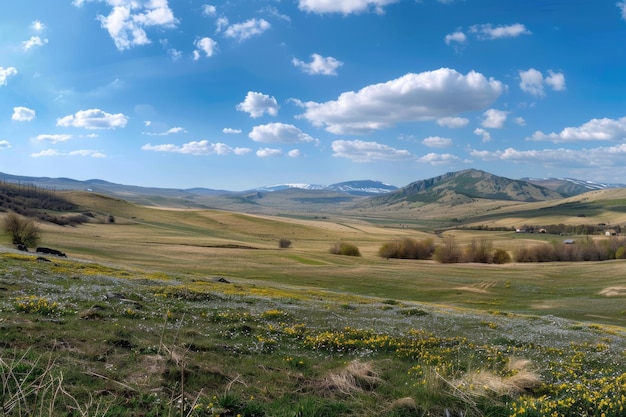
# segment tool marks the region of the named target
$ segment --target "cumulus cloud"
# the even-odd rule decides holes
[[[241,129],[225,128],[221,131],[226,134],[238,134],[242,133],[242,131]]]
[[[77,150],[68,152],[64,152],[54,149],[49,149],[38,152],[31,154],[31,157],[37,158],[42,157],[67,157],[65,156],[74,157],[78,156],[82,157],[103,158],[107,156],[100,151],[92,150]]]
[[[237,155],[243,155],[252,151],[248,148],[235,147],[235,148],[223,143],[211,143],[206,140],[189,142],[182,145],[168,144],[157,145],[147,144],[143,145],[141,149],[146,151],[165,152],[185,154],[188,154],[196,156],[215,155],[223,156],[232,154]]]
[[[551,141],[556,143],[586,141],[626,141],[626,116],[618,119],[603,118],[601,119],[593,119],[577,127],[567,127],[558,133],[552,133],[546,134],[538,130],[528,139],[538,141]]]
[[[151,42],[145,30],[151,27],[170,28],[174,28],[179,22],[170,8],[168,4],[168,0],[152,0],[148,1],[126,0],[73,0],[74,6],[79,7],[83,5],[86,1],[98,1],[103,2],[112,8],[111,12],[107,16],[99,15],[97,17],[101,24],[102,28],[106,29],[113,40],[118,50],[122,51],[130,48],[136,46],[148,44]]]
[[[318,140],[303,132],[293,125],[280,123],[273,123],[264,125],[255,126],[249,134],[250,139],[256,142],[267,143],[281,143],[285,144],[298,143],[319,143]]]
[[[48,39],[42,39],[38,36],[31,36],[30,40],[24,41],[22,43],[22,47],[25,51],[29,50],[34,47],[38,46],[42,46],[48,43]]]
[[[452,143],[452,139],[448,138],[444,138],[437,136],[432,136],[426,138],[422,140],[422,144],[429,147],[436,148],[444,148],[450,146]]]
[[[544,88],[544,84],[546,84],[554,90],[559,91],[565,90],[565,76],[561,73],[556,73],[551,70],[548,70],[548,77],[544,78],[543,74],[539,71],[533,68],[531,68],[525,71],[519,71],[520,81],[520,89],[525,92],[540,97],[545,95]]]
[[[18,73],[16,69],[17,68],[12,67],[4,68],[5,67],[0,67],[0,86],[6,85],[7,83],[8,78],[17,74]]]
[[[465,118],[459,117],[444,117],[443,118],[439,118],[436,122],[439,126],[451,128],[458,128],[466,126],[469,122],[469,120]]]
[[[203,38],[196,40],[194,44],[197,49],[193,51],[194,60],[199,60],[203,53],[207,57],[213,56],[217,46],[217,42],[212,39],[208,37],[203,37]]]
[[[202,11],[203,15],[208,16],[214,16],[216,13],[216,7],[213,5],[206,4],[202,6]]]
[[[313,75],[321,74],[322,75],[337,75],[337,69],[344,64],[333,57],[324,57],[315,53],[311,55],[312,60],[308,64],[295,58],[291,61],[295,66],[301,68],[305,73]]]
[[[356,92],[346,92],[341,94],[337,100],[321,103],[312,102],[300,103],[306,110],[301,116],[317,126],[325,126],[327,131],[337,134],[360,134],[391,127],[397,123],[429,120],[450,117],[462,112],[480,110],[488,106],[500,96],[505,88],[501,82],[472,71],[464,75],[452,69],[442,68],[437,70],[420,73],[409,73],[397,79],[384,83],[367,86]]]
[[[54,143],[64,142],[72,139],[73,137],[72,135],[66,134],[40,134],[35,137],[35,140],[42,142],[44,141],[48,141]]]
[[[462,31],[458,31],[453,33],[452,33],[445,36],[444,40],[447,45],[454,44],[462,44],[466,42],[467,40],[467,36]]]
[[[486,128],[501,128],[503,127],[509,112],[495,109],[489,109],[483,113],[484,118],[481,125]]]
[[[390,4],[397,2],[399,0],[299,0],[298,7],[303,11],[322,14],[325,13],[340,13],[346,15],[356,13],[366,12],[373,9],[375,12],[380,14],[384,12],[384,7]]]
[[[513,38],[518,36],[532,34],[523,24],[515,23],[517,24],[494,26],[491,24],[474,25],[469,28],[470,33],[475,34],[479,39],[490,40],[505,38]]]
[[[624,170],[623,162],[626,157],[626,142],[615,146],[580,149],[565,148],[521,150],[513,148],[508,148],[503,150],[485,151],[473,150],[470,154],[474,157],[486,161],[503,161],[523,164],[527,166],[537,165],[550,168],[564,168],[571,175],[572,170],[578,170],[582,172],[586,169],[592,171],[585,174],[598,176],[602,170],[608,175],[615,176],[617,170]],[[617,175],[623,176],[624,172]]]
[[[36,32],[41,32],[45,30],[46,29],[46,25],[41,22],[42,21],[36,20],[31,23],[31,28]]]
[[[259,157],[263,158],[270,157],[276,157],[283,156],[283,152],[281,149],[269,148],[263,148],[258,150],[257,149],[256,156]]]
[[[14,107],[13,109],[12,120],[23,122],[26,121],[31,121],[36,118],[36,114],[35,110],[30,109],[26,107]]]
[[[182,127],[174,127],[162,132],[157,132],[159,133],[151,132],[143,132],[143,134],[146,134],[152,136],[164,136],[181,133],[186,133],[187,131]]]
[[[287,154],[288,157],[295,158],[299,158],[304,157],[304,156],[301,151],[297,149],[292,149],[294,150],[290,150]]]
[[[0,140],[0,150],[4,149],[8,149],[12,147],[11,146],[9,142],[5,140]]]
[[[485,143],[491,141],[491,136],[489,132],[481,128],[476,128],[473,132],[475,135],[483,137],[482,138],[482,142]]]
[[[277,101],[274,97],[260,93],[249,91],[246,96],[243,102],[239,103],[236,107],[237,110],[249,113],[251,117],[255,118],[260,117],[265,113],[275,117],[278,113],[279,107]]]
[[[332,142],[333,156],[336,157],[348,158],[354,162],[371,162],[377,160],[402,160],[415,158],[409,151],[396,149],[387,145],[374,142],[370,142],[359,140],[337,140]]]
[[[242,23],[239,23],[228,26],[224,32],[224,36],[235,39],[240,42],[252,37],[259,35],[271,28],[270,23],[263,19],[250,19]]]
[[[617,6],[620,10],[622,19],[626,21],[626,1],[621,1],[616,4]]]
[[[128,119],[128,117],[121,113],[115,114],[111,114],[98,109],[80,110],[73,115],[69,115],[62,118],[57,119],[57,126],[68,127],[76,127],[90,129],[109,129],[122,128],[126,126]]]
[[[427,163],[433,165],[446,165],[452,163],[460,162],[461,159],[449,153],[441,154],[434,153],[430,153],[422,157],[418,158],[418,162]]]

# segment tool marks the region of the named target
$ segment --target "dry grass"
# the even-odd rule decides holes
[[[541,384],[541,379],[537,372],[533,369],[531,361],[523,359],[517,359],[511,358],[504,376],[495,373],[487,370],[478,370],[469,372],[450,384],[455,388],[469,397],[473,398],[480,397],[499,397],[503,396],[516,397],[537,387]]]
[[[331,396],[339,394],[349,396],[358,393],[374,390],[382,381],[372,362],[363,362],[356,360],[351,362],[342,369],[329,374],[320,380],[313,383],[314,390],[323,395]]]

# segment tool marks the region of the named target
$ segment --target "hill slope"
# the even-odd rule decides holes
[[[480,170],[471,169],[462,171],[446,173],[440,176],[414,182],[398,190],[371,200],[383,204],[391,204],[401,202],[421,202],[425,203],[446,202],[458,204],[468,202],[474,199],[486,199],[527,202],[544,201],[563,198],[560,193],[522,180],[514,180],[497,176]]]

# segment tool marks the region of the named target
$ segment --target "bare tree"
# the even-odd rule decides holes
[[[14,212],[10,212],[4,219],[3,229],[11,236],[13,244],[19,245],[23,245],[27,247],[36,247],[40,239],[40,230],[39,228],[32,219],[20,216]]]

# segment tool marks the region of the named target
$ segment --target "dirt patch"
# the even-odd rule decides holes
[[[483,281],[469,286],[464,286],[455,288],[455,289],[465,291],[482,294],[489,294],[489,289],[498,283],[494,281]]]
[[[599,292],[599,295],[602,295],[606,297],[626,297],[626,287],[607,287]]]

